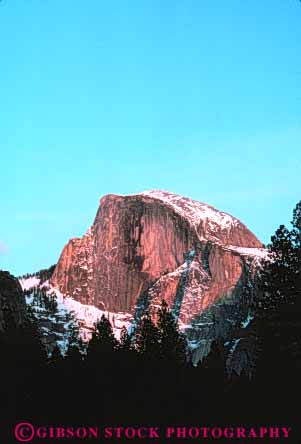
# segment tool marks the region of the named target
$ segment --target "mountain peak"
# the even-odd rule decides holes
[[[172,192],[159,190],[150,190],[137,194],[140,195],[157,199],[165,203],[176,211],[180,215],[188,218],[189,222],[196,226],[202,221],[206,221],[213,224],[220,225],[221,228],[228,229],[239,224],[239,220],[225,212],[217,210],[212,206],[202,202],[194,200]]]

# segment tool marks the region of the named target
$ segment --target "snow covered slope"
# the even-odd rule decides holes
[[[45,335],[51,334],[58,327],[54,324],[62,324],[61,333],[62,338],[58,338],[58,344],[63,352],[67,350],[68,334],[68,330],[71,326],[72,322],[76,322],[79,329],[81,339],[85,342],[90,340],[95,323],[104,315],[109,319],[112,325],[115,336],[119,340],[122,327],[129,328],[132,322],[133,318],[129,313],[116,313],[106,312],[95,307],[95,306],[83,304],[70,297],[66,297],[58,290],[50,285],[49,280],[39,285],[40,279],[36,277],[30,277],[19,279],[22,288],[26,293],[26,302],[33,310],[35,317],[39,320],[44,322],[50,320],[52,324],[48,327],[43,327]],[[57,304],[57,309],[56,313],[51,313],[45,309],[42,303],[37,302],[34,294],[40,290],[43,290],[49,299],[54,298]]]
[[[192,225],[198,225],[202,221],[206,221],[210,224],[214,225],[218,225],[225,229],[228,229],[239,225],[240,221],[234,217],[224,212],[220,211],[209,205],[168,191],[152,190],[138,193],[138,195],[150,197],[161,201],[172,208],[176,212],[183,217],[187,218]]]

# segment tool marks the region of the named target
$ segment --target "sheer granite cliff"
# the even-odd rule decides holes
[[[66,296],[70,296],[84,304],[89,304],[111,312],[129,312],[133,314],[142,297],[147,299],[154,308],[163,297],[177,314],[180,325],[187,326],[201,314],[219,301],[230,298],[242,289],[251,278],[255,262],[263,253],[262,244],[248,228],[237,219],[210,206],[172,193],[161,191],[150,191],[139,194],[126,196],[108,195],[102,198],[93,225],[81,239],[71,239],[63,250],[50,283]]]

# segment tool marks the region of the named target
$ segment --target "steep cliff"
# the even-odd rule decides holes
[[[139,194],[126,196],[110,195],[102,197],[94,223],[83,238],[70,240],[63,250],[51,280],[51,284],[66,296],[70,296],[84,304],[89,304],[111,312],[128,312],[134,314],[138,306],[146,303],[154,307],[164,298],[177,314],[180,326],[187,327],[203,312],[219,301],[229,298],[240,292],[251,278],[253,260],[263,254],[262,243],[237,219],[208,205],[169,192],[157,191],[150,191]]]

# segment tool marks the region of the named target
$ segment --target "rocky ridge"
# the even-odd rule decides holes
[[[8,322],[13,322],[13,324],[17,326],[21,325],[24,321],[26,314],[26,307],[25,298],[20,284],[18,280],[12,276],[9,272],[0,270],[0,331],[5,330]]]

